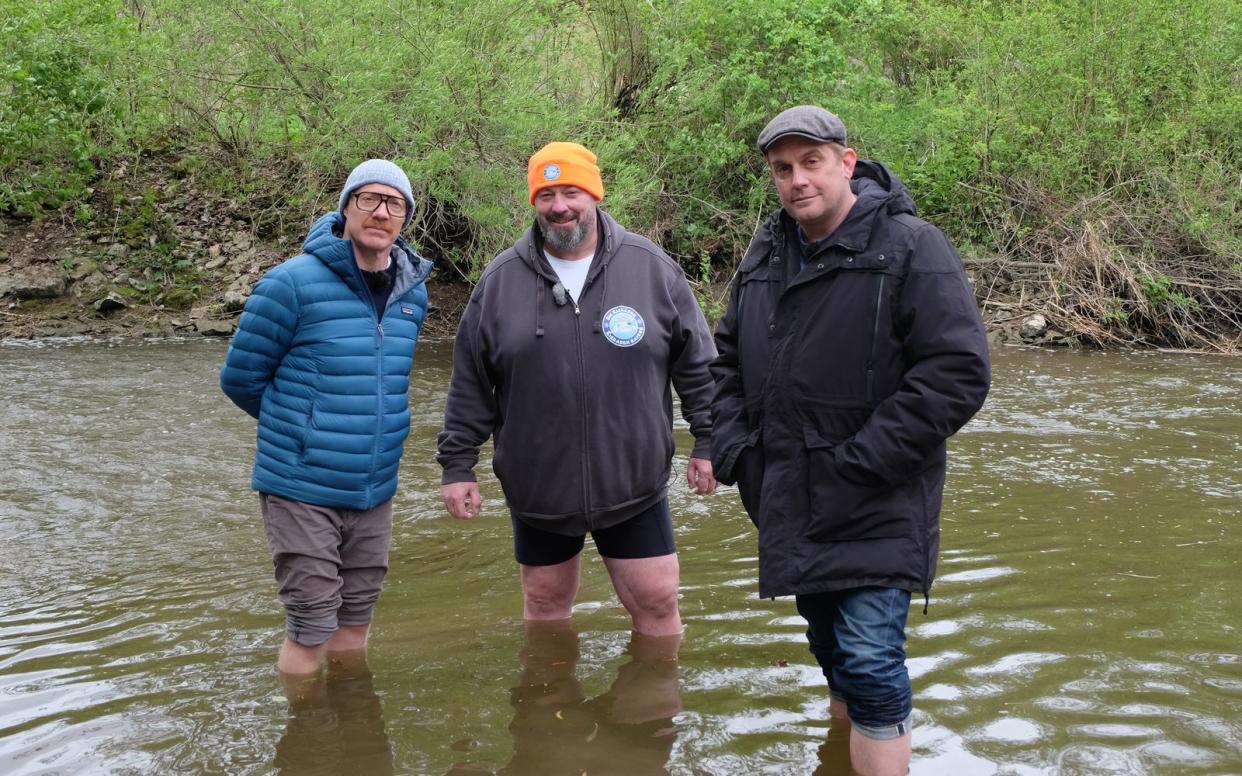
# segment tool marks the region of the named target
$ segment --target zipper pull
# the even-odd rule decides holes
[[[579,305],[575,304],[574,308],[575,316],[580,315],[580,310]]]

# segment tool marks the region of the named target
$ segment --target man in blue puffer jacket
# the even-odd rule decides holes
[[[412,218],[415,206],[408,178],[396,164],[374,158],[353,169],[339,197],[339,209],[317,219],[304,243],[304,252],[267,272],[249,297],[220,375],[221,387],[230,399],[258,421],[258,439],[252,485],[258,492],[282,603],[286,611],[286,636],[276,667],[285,674],[314,674],[324,665],[326,652],[359,652],[364,649],[373,612],[387,568],[398,467],[409,425],[408,384],[415,348],[428,306],[425,280],[432,267],[399,236]]]

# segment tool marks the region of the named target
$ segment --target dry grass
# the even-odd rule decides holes
[[[990,223],[993,233],[1005,234],[1001,258],[972,264],[983,305],[1010,310],[1017,315],[1040,312],[1049,318],[1053,326],[1085,344],[1103,347],[1155,347],[1242,354],[1242,256],[1211,254],[1205,246],[1190,244],[1172,215],[1136,218],[1121,186],[1076,202],[1064,202],[1043,192],[1015,191],[1007,199],[1013,203],[1002,223]]]

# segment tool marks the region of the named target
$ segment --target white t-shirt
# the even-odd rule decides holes
[[[591,266],[593,259],[589,257],[577,260],[567,260],[554,257],[545,251],[544,255],[576,305]]]

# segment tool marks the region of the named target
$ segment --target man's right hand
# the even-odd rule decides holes
[[[469,519],[477,515],[481,510],[481,495],[477,482],[457,482],[441,486],[441,496],[448,511],[455,519]]]

